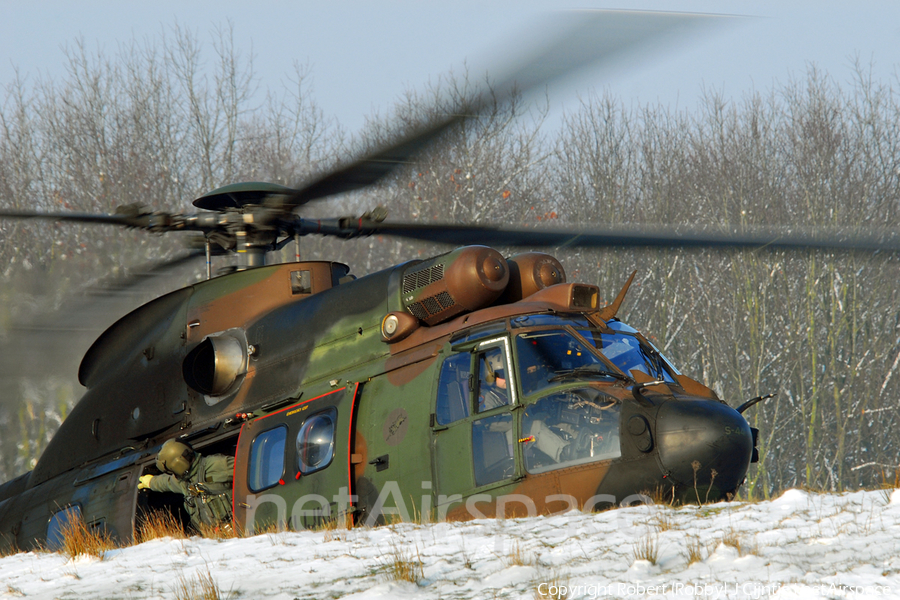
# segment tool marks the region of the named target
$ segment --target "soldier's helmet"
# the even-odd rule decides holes
[[[172,474],[181,479],[189,470],[195,457],[195,451],[187,444],[171,439],[165,442],[159,452],[156,463],[158,469],[162,472]]]

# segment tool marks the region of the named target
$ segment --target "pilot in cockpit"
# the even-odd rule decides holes
[[[499,347],[486,351],[479,362],[479,384],[478,413],[509,404],[509,392],[502,351]]]

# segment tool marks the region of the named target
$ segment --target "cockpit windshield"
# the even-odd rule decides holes
[[[593,372],[607,374],[611,369],[597,366],[601,362],[590,352],[586,352],[576,336],[570,335],[565,327],[571,327],[623,373],[630,377],[633,370],[640,371],[656,379],[672,382],[679,372],[652,344],[640,337],[635,329],[615,319],[609,321],[607,332],[602,332],[584,317],[540,314],[520,316],[509,320],[513,329],[526,327],[557,326],[553,329],[535,330],[516,336],[523,393],[527,395],[541,390],[565,377],[566,372],[575,377],[589,377]]]
[[[516,343],[521,390],[524,395],[530,395],[569,379],[580,380],[595,378],[607,379],[621,376],[608,366],[590,350],[575,336],[563,329],[548,329],[522,333],[516,336]]]
[[[577,329],[578,333],[595,346],[607,358],[612,362],[624,373],[630,375],[633,370],[640,371],[654,378],[668,382],[674,382],[674,378],[666,367],[667,362],[657,350],[648,344],[643,343],[633,334],[620,331],[611,334],[601,333],[594,329]]]

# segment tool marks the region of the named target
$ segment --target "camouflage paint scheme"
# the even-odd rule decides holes
[[[596,287],[558,282],[522,298],[498,298],[509,280],[504,261],[494,250],[472,246],[427,261],[406,263],[359,279],[348,278],[346,265],[326,262],[290,263],[240,271],[180,289],[140,307],[109,328],[85,355],[78,376],[88,390],[62,426],[33,471],[0,486],[0,551],[46,544],[58,511],[76,506],[87,524],[125,540],[131,540],[139,507],[137,479],[150,468],[161,443],[173,437],[192,443],[199,450],[227,447],[235,449],[235,520],[249,531],[273,524],[305,528],[345,512],[358,522],[382,523],[394,513],[412,519],[424,513],[453,519],[556,511],[576,507],[599,508],[663,486],[684,499],[697,492],[714,501],[736,491],[748,468],[752,447],[747,423],[703,385],[677,373],[671,382],[638,388],[653,378],[633,371],[634,382],[572,379],[561,388],[591,386],[620,405],[620,457],[532,475],[524,465],[520,410],[535,399],[519,394],[520,402],[491,411],[515,424],[514,467],[499,481],[475,487],[472,477],[471,424],[483,414],[474,414],[450,427],[435,424],[435,405],[440,367],[447,357],[460,352],[459,340],[487,325],[509,340],[509,318],[527,314],[578,315],[604,330],[621,303],[625,288],[610,309],[596,307]],[[218,335],[244,350],[224,392],[209,395],[186,384],[188,364],[194,361],[202,379],[207,358],[197,349]],[[294,441],[307,418],[321,413],[335,420],[333,455],[325,467],[301,477]],[[281,474],[273,485],[253,490],[249,476],[255,439],[273,429],[284,435]],[[692,433],[692,419],[701,424],[711,409],[737,424],[736,446],[721,447],[722,432]],[[706,449],[699,470],[675,450],[701,438]],[[386,341],[381,327],[389,314],[399,315],[398,341]],[[586,290],[594,305],[573,307],[573,298]],[[679,414],[667,424],[659,420],[661,410]],[[647,425],[639,434],[627,431],[637,420]],[[453,265],[465,261],[477,266],[464,272]],[[459,291],[475,280],[473,291]],[[561,278],[553,271],[550,284]]]

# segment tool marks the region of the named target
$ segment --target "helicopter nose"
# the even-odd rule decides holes
[[[723,403],[705,400],[673,400],[661,406],[657,418],[657,437],[660,461],[667,473],[666,477],[681,490],[684,501],[704,502],[722,499],[736,491],[748,471],[753,448],[753,440],[749,425],[740,413]]]

